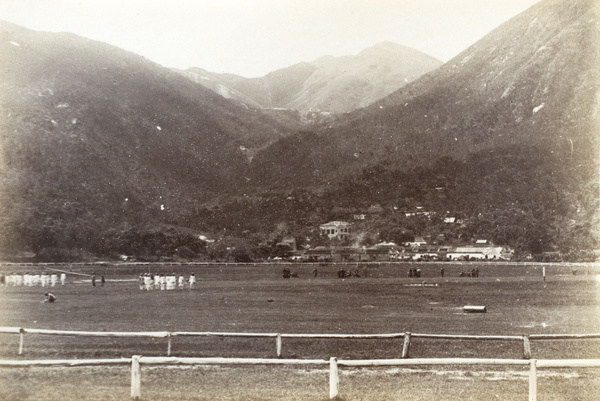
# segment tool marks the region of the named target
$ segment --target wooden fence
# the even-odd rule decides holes
[[[263,359],[241,358],[190,358],[134,356],[130,358],[112,359],[64,360],[0,360],[0,367],[6,367],[63,366],[67,367],[84,366],[131,365],[131,398],[138,401],[141,397],[141,365],[296,365],[329,365],[329,398],[333,399],[339,396],[339,386],[340,382],[339,367],[364,367],[442,365],[468,366],[483,365],[518,366],[529,366],[529,401],[537,401],[537,370],[541,368],[600,368],[600,359],[582,359],[574,360],[568,359],[550,360],[494,359],[463,358],[391,359],[367,360],[339,360],[333,356],[329,361],[322,359]]]
[[[308,339],[312,338],[329,339],[380,339],[403,338],[402,358],[409,358],[411,338],[455,340],[500,341],[512,341],[523,342],[523,359],[531,359],[531,340],[553,340],[600,339],[600,333],[596,334],[542,334],[520,335],[458,335],[436,334],[423,334],[406,332],[385,334],[293,334],[271,333],[244,333],[222,332],[170,332],[166,331],[144,332],[102,332],[35,329],[12,327],[0,327],[0,334],[12,334],[19,335],[19,342],[18,355],[23,355],[25,334],[49,335],[54,336],[99,337],[128,338],[167,338],[167,356],[171,356],[173,337],[227,337],[274,338],[276,343],[276,356],[280,357],[282,353],[283,338],[303,338]]]

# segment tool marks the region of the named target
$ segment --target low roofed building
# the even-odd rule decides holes
[[[335,238],[339,238],[347,236],[351,233],[349,229],[350,225],[351,224],[343,221],[331,221],[333,222],[326,223],[319,226],[320,231],[322,235],[326,235],[330,239]]]

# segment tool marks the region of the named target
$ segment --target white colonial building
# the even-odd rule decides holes
[[[328,239],[336,238],[340,238],[349,235],[349,229],[350,223],[345,222],[341,221],[332,221],[319,226],[321,235],[327,235]]]

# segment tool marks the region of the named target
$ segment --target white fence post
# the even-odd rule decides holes
[[[404,340],[402,352],[402,358],[408,358],[409,356],[409,349],[410,345],[411,333],[410,332],[406,332],[404,335]]]
[[[338,366],[336,357],[331,357],[330,360],[330,399],[334,399],[338,396],[339,392],[339,377]]]
[[[24,329],[22,328],[20,328],[20,329],[19,348],[18,355],[22,355],[23,354],[24,340]]]
[[[172,346],[171,333],[168,333],[167,338],[168,336],[168,345],[167,356],[171,356],[171,348]]]
[[[141,400],[141,373],[140,360],[141,356],[135,355],[137,356],[132,356],[131,375],[131,398],[134,400]]]
[[[523,335],[523,359],[531,359],[531,354],[530,337],[527,335]]]
[[[276,349],[277,357],[280,357],[282,352],[282,338],[280,333],[277,333],[276,340]]]
[[[536,401],[537,399],[537,362],[535,359],[531,359],[533,360],[530,360],[529,383],[529,401]]]

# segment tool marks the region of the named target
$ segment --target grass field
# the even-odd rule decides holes
[[[444,263],[445,277],[440,277],[440,264],[418,264],[424,273],[420,279],[405,277],[409,265],[356,267],[362,277],[337,279],[337,266],[318,266],[318,277],[312,277],[313,265],[293,265],[300,278],[282,279],[280,266],[72,266],[67,285],[50,289],[57,297],[56,304],[43,303],[44,287],[0,287],[0,325],[44,329],[103,331],[199,331],[277,333],[400,333],[520,335],[525,334],[600,333],[600,290],[596,278],[600,270],[579,270],[575,276],[569,266],[547,266],[547,281],[542,280],[540,266],[480,266],[479,278],[458,277],[464,266]],[[328,399],[328,376],[326,368],[246,367],[148,368],[143,369],[142,393],[145,399],[308,400]],[[526,399],[527,390],[526,371],[499,367],[468,369],[415,367],[411,369],[342,369],[341,394],[347,400],[420,399],[478,400],[490,396],[499,399]],[[65,393],[73,393],[73,399],[128,399],[129,371],[123,367],[101,368],[0,368],[0,400],[64,399]],[[25,356],[18,357],[18,335],[0,335],[0,358],[52,359],[128,357],[132,355],[166,355],[167,339],[87,338],[25,335]],[[401,355],[402,339],[356,340],[324,339],[283,339],[282,358],[357,359],[396,358]],[[271,338],[201,338],[175,337],[172,344],[172,355],[275,358],[275,340]],[[411,343],[411,357],[423,358],[444,357],[522,358],[522,342],[434,340],[416,338]],[[600,390],[600,368],[574,371],[540,371],[540,399],[573,400],[596,400]],[[548,341],[532,341],[532,356],[539,359],[560,358],[600,358],[600,340]],[[196,290],[139,292],[136,275],[143,272],[195,274],[199,280]],[[92,287],[87,276],[93,271],[106,276],[107,285]],[[486,305],[486,314],[463,314],[463,305]],[[434,287],[415,286],[422,282],[438,284]],[[29,270],[48,268],[28,266]]]

